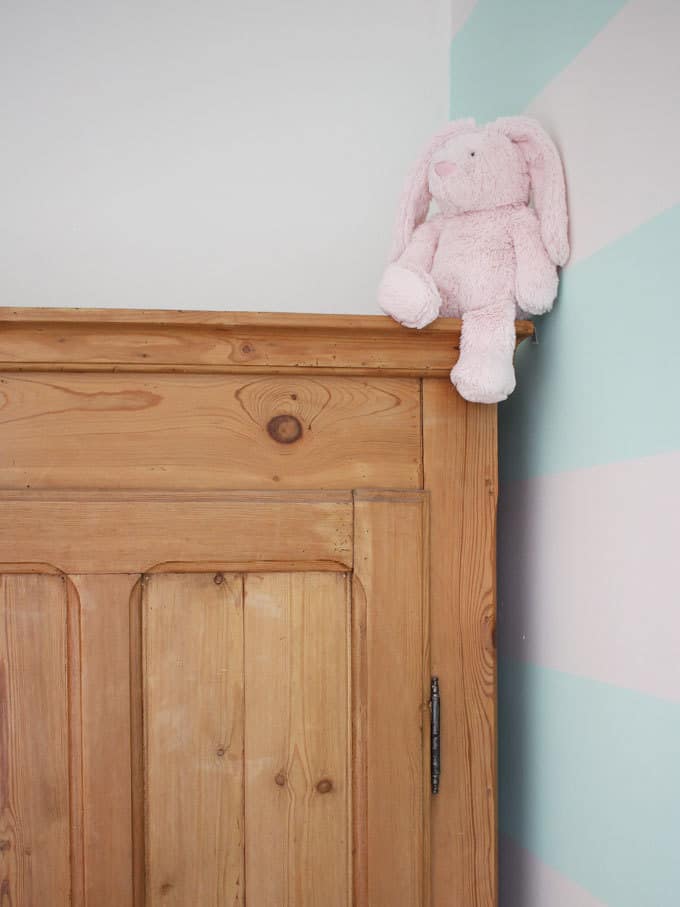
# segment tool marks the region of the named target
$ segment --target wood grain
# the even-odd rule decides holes
[[[250,575],[245,578],[246,672],[246,861],[248,907],[349,907],[351,902],[350,833],[350,790],[349,594],[347,577],[336,573]]]
[[[432,804],[432,865],[433,903],[439,906],[463,904],[473,907],[495,907],[497,901],[496,784],[496,664],[494,635],[496,600],[495,577],[495,530],[497,486],[496,407],[468,404],[453,391],[447,381],[431,379],[423,382],[425,488],[431,493],[432,671],[440,676],[442,699],[442,769],[441,792]]]
[[[354,708],[355,717],[354,776],[359,786],[354,801],[356,848],[362,855],[355,890],[355,907],[390,904],[429,907],[429,855],[428,850],[429,798],[426,793],[429,776],[427,719],[429,692],[427,621],[428,602],[426,553],[427,535],[427,495],[393,493],[355,495],[355,606],[362,616],[355,624],[354,647],[356,693]]]
[[[422,479],[419,381],[412,379],[291,376],[287,379],[269,376],[69,374],[0,374],[0,487],[7,489],[192,489],[196,490],[379,487],[419,487]],[[280,443],[271,423],[284,418],[294,420],[300,435],[290,443]]]
[[[136,573],[167,562],[227,564],[248,562],[273,569],[298,562],[321,569],[347,569],[352,564],[352,504],[350,495],[319,493],[315,495],[263,493],[256,494],[154,495],[121,496],[0,492],[0,550],[9,562],[47,562],[68,573]]]
[[[38,370],[131,371],[265,372],[281,374],[299,372],[425,376],[430,375],[446,376],[457,357],[461,324],[458,319],[440,319],[421,331],[409,331],[385,316],[303,315],[264,313],[173,312],[157,310],[69,309],[20,309],[0,308],[0,370]],[[528,322],[517,322],[518,339],[532,335],[533,326]]]
[[[130,685],[130,600],[137,575],[114,574],[110,575],[83,575],[71,577],[80,601],[80,641],[83,760],[84,843],[85,901],[87,905],[114,904],[118,907],[133,907],[131,750]]]
[[[195,904],[207,907],[245,904],[243,749],[243,624],[242,579],[239,575],[165,575],[152,576],[145,579],[143,617],[144,652],[146,837],[146,907]]]
[[[20,907],[70,903],[71,891],[68,637],[68,604],[65,578],[59,576],[21,575],[0,576],[0,903]]]

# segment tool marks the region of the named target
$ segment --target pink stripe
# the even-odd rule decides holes
[[[678,165],[679,124],[677,115],[680,60],[677,50],[677,36],[680,29],[680,6],[676,0],[630,0],[574,59],[533,99],[526,112],[543,123],[558,142],[565,164],[569,194],[572,249],[571,264],[588,257],[680,201],[680,169]]]
[[[594,897],[586,890],[542,862],[507,836],[501,836],[500,859],[501,903],[506,907],[607,907],[604,903]]]
[[[509,656],[641,691],[680,702],[680,451],[652,457],[511,483],[502,489],[500,523],[501,651]]]
[[[453,0],[451,7],[451,37],[453,38],[464,26],[472,12],[478,0]]]

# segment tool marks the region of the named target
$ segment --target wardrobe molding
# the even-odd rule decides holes
[[[447,377],[457,358],[461,327],[460,319],[439,319],[423,330],[406,330],[386,316],[373,316],[103,309],[0,308],[0,369],[7,371],[53,370],[102,371],[293,374],[297,372],[354,375],[369,374],[416,377]],[[531,321],[516,322],[517,342],[534,335]]]

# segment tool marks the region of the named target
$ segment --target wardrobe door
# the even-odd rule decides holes
[[[12,558],[0,572],[0,734],[2,778],[1,886],[15,907],[47,904],[98,907],[217,907],[247,903],[249,907],[383,907],[428,907],[429,847],[429,683],[427,495],[421,492],[361,492],[334,494],[133,495],[10,497],[4,507],[0,543]]]

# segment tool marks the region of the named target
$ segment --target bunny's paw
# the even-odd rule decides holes
[[[512,359],[505,356],[487,356],[483,360],[471,359],[465,361],[462,357],[451,371],[451,381],[462,397],[470,402],[491,404],[503,401],[511,394],[515,387],[515,375]]]
[[[541,315],[551,310],[553,304],[557,294],[558,284],[558,277],[555,267],[551,265],[543,269],[538,269],[530,274],[522,275],[522,279],[517,279],[516,293],[518,304],[522,311],[531,315]]]
[[[382,310],[404,326],[411,328],[423,328],[437,318],[441,305],[441,298],[432,277],[424,271],[407,268],[396,264],[391,264],[386,269],[378,291],[378,300]]]

